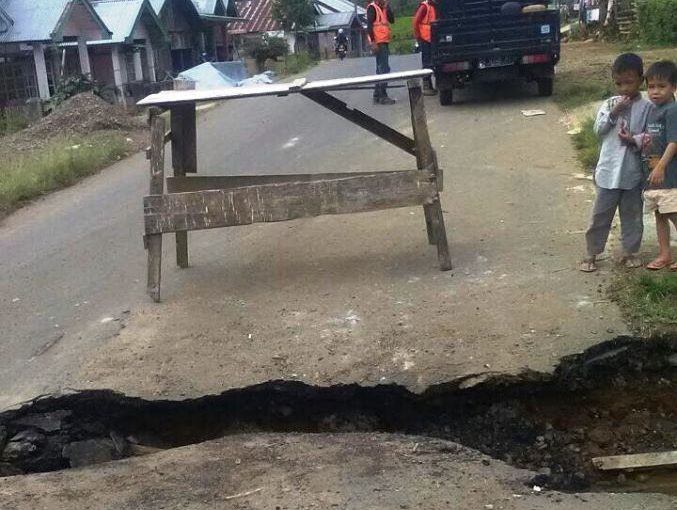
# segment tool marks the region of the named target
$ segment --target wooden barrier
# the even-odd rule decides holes
[[[276,222],[323,215],[344,214],[413,206],[423,206],[429,242],[436,246],[441,270],[452,269],[439,196],[442,184],[442,174],[429,138],[420,79],[429,75],[431,71],[423,70],[307,83],[305,79],[286,84],[223,89],[206,91],[186,90],[164,91],[147,97],[137,104],[151,106],[151,146],[147,153],[151,170],[149,195],[144,198],[145,246],[148,252],[148,292],[155,301],[160,301],[161,277],[162,235],[173,232],[176,236],[176,258],[178,267],[188,267],[188,231],[267,222]],[[226,176],[188,176],[198,171],[196,140],[196,102],[278,95],[283,97],[293,93],[300,94],[401,149],[416,158],[416,170],[372,172]],[[413,137],[409,137],[354,108],[327,92],[333,90],[349,90],[379,83],[407,80]],[[167,177],[167,192],[164,188],[164,146],[171,141],[173,176]],[[171,129],[167,131],[165,121],[157,107],[169,109]]]

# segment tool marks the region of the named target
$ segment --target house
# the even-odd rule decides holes
[[[365,26],[366,22],[366,10],[358,6],[349,0],[313,0],[313,6],[315,13],[315,19],[313,25],[305,28],[305,44],[310,52],[318,58],[328,58],[334,54],[334,38],[339,28],[343,28],[348,36],[350,43],[350,51],[352,55],[357,56],[362,55],[367,47]],[[294,51],[296,41],[294,34],[285,34],[280,25],[272,17],[271,13],[273,0],[239,0],[238,5],[240,14],[247,21],[233,24],[230,31],[230,35],[242,37],[265,34],[276,36],[284,36],[289,43],[290,51]]]
[[[334,38],[339,29],[343,29],[349,40],[349,54],[353,56],[361,56],[365,54],[368,47],[367,34],[364,27],[366,23],[366,9],[358,6],[349,0],[313,0],[313,4],[316,14],[313,26],[305,28],[309,35],[308,40],[309,51],[317,57],[322,58],[330,58],[334,53]]]
[[[198,11],[203,24],[204,44],[204,49],[208,61],[227,61],[232,60],[234,49],[232,41],[229,35],[228,25],[236,21],[242,21],[238,14],[234,0],[192,0]]]
[[[112,34],[109,39],[87,42],[92,65],[92,78],[99,84],[114,90],[118,102],[125,103],[127,98],[144,95],[141,84],[157,82],[156,61],[168,47],[169,41],[157,15],[148,0],[90,0],[95,12],[110,30]]]
[[[0,0],[0,106],[22,103],[31,98],[49,99],[61,77],[73,73],[91,75],[92,69],[87,45],[88,41],[111,39],[112,34],[90,3],[86,0]]]

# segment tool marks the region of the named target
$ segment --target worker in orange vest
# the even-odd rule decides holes
[[[436,0],[422,0],[413,19],[413,30],[415,37],[419,43],[421,50],[423,69],[430,69],[432,65],[432,47],[431,43],[432,39],[431,28],[432,23],[438,20]],[[424,95],[434,95],[438,93],[433,87],[431,76],[423,79],[423,91]]]
[[[389,5],[389,0],[372,0],[367,7],[367,27],[368,35],[372,50],[376,59],[376,74],[385,74],[390,72],[389,61],[389,45],[391,38],[391,31],[390,24],[394,23],[395,19],[392,11]],[[392,104],[396,102],[387,95],[387,83],[380,83],[375,86],[373,99],[375,104]]]

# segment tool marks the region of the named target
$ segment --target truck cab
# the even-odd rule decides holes
[[[432,25],[432,59],[441,105],[450,105],[453,101],[453,91],[472,82],[523,79],[537,82],[539,95],[550,96],[553,90],[554,69],[560,58],[560,31],[559,10],[548,8],[546,4],[525,0],[516,1],[494,0],[438,0],[438,21]]]

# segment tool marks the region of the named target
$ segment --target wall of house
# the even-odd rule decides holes
[[[68,20],[64,27],[63,33],[64,37],[74,37],[81,36],[88,40],[99,40],[103,38],[101,28],[95,21],[91,12],[80,2],[76,2],[73,6]]]

